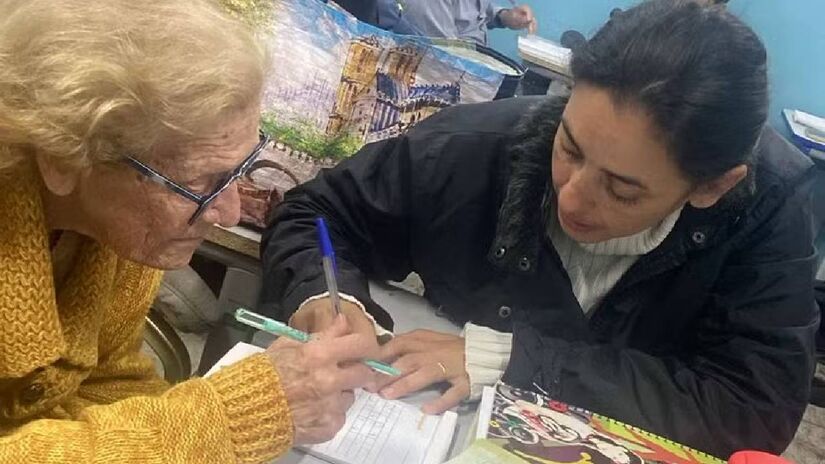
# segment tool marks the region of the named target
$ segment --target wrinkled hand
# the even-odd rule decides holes
[[[304,344],[282,338],[273,343],[266,351],[278,372],[292,415],[295,430],[294,435],[294,444],[306,444],[319,443],[332,439],[345,423],[345,414],[354,401],[353,389],[364,387],[366,380],[371,378],[371,371],[358,361],[365,358],[374,358],[379,355],[374,337],[351,333],[346,318],[340,317],[334,319],[330,327],[318,334],[317,339]]]
[[[530,6],[526,5],[520,5],[509,9],[505,9],[500,12],[500,18],[503,25],[510,29],[516,30],[527,29],[529,34],[533,34],[536,32],[538,24],[534,14]]]
[[[381,360],[394,361],[393,365],[403,373],[400,377],[380,377],[377,388],[382,396],[388,399],[396,399],[420,390],[436,383],[447,382],[452,385],[441,397],[424,405],[422,409],[426,414],[438,414],[458,404],[470,394],[469,377],[465,368],[465,343],[463,337],[426,330],[417,330],[406,334],[398,335],[381,348]]]
[[[290,321],[290,326],[309,333],[317,333],[330,327],[336,319],[330,298],[322,298],[308,302],[302,306],[300,310],[294,314]],[[359,306],[346,300],[339,300],[341,313],[346,318],[347,322],[353,333],[362,334],[374,341],[374,349],[378,350],[378,342],[374,325]],[[380,375],[371,370],[364,384],[370,390],[374,389]]]
[[[293,316],[290,321],[290,326],[309,333],[315,333],[323,331],[332,325],[335,319],[334,311],[330,298],[321,298],[307,303],[297,312]],[[350,328],[353,332],[376,338],[375,329],[373,323],[356,304],[340,299],[341,314],[345,316]]]

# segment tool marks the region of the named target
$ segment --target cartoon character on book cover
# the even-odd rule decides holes
[[[498,384],[496,391],[487,437],[515,456],[530,464],[703,464],[716,463],[720,461],[596,414],[552,400],[534,392]]]

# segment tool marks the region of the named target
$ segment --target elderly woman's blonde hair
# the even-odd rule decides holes
[[[115,160],[125,155],[142,156],[162,139],[194,137],[218,123],[222,117],[258,104],[268,66],[266,50],[247,24],[231,16],[218,3],[202,0],[0,0],[0,169],[6,169],[39,152],[69,167],[84,167],[98,162]]]

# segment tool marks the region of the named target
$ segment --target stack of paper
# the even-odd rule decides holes
[[[535,35],[529,35],[527,36],[519,36],[518,41],[518,48],[519,54],[523,59],[564,75],[571,76],[570,63],[572,56],[572,51],[554,42]]]
[[[805,135],[814,140],[820,143],[825,143],[825,119],[797,110],[793,110],[793,118],[795,122],[805,127]]]
[[[791,138],[795,145],[812,158],[818,162],[825,163],[825,119],[797,110],[786,109],[782,111],[791,132]]]

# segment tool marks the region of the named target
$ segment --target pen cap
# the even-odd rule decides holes
[[[334,253],[331,241],[329,235],[327,226],[324,219],[321,217],[316,217],[316,224],[319,241],[320,246],[323,257],[334,257]]]

